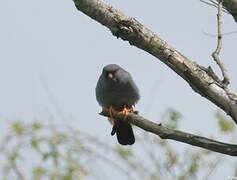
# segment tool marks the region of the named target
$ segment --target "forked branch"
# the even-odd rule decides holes
[[[75,5],[77,9],[100,23],[110,29],[113,35],[117,37],[127,41],[131,44],[151,54],[157,58],[164,63],[174,71],[188,83],[194,91],[198,93],[215,104],[222,109],[229,115],[230,115],[237,124],[237,95],[224,87],[218,82],[208,73],[204,70],[196,63],[186,57],[159,37],[149,29],[133,18],[126,16],[121,12],[99,0],[74,0]]]

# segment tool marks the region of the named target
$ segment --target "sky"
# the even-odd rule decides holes
[[[0,97],[0,125],[2,137],[6,129],[6,124],[16,119],[28,122],[35,118],[46,119],[51,113],[59,123],[65,123],[82,129],[92,135],[99,135],[101,139],[112,143],[115,139],[109,135],[111,128],[105,118],[98,115],[101,109],[95,99],[95,86],[102,69],[107,64],[115,63],[120,65],[131,73],[140,91],[141,98],[136,107],[143,116],[158,123],[163,111],[170,107],[182,112],[183,118],[180,129],[192,133],[201,133],[206,136],[212,135],[218,137],[218,128],[213,114],[218,108],[210,102],[194,92],[184,80],[154,57],[147,53],[113,36],[109,30],[85,15],[77,11],[72,0],[44,0],[38,1],[26,0],[0,1],[0,80],[1,84]],[[218,68],[212,60],[210,56],[216,45],[216,38],[208,36],[204,33],[216,34],[216,9],[201,3],[197,0],[182,0],[178,1],[166,0],[137,1],[133,0],[106,0],[110,4],[124,12],[126,15],[134,17],[148,27],[159,36],[192,60],[206,66],[210,65],[219,73]],[[237,91],[237,65],[235,49],[237,40],[237,34],[224,36],[223,50],[221,56],[229,71],[232,89]],[[224,14],[224,32],[230,32],[236,30],[236,24],[230,15]],[[230,171],[219,171],[218,176],[224,179],[229,175]]]

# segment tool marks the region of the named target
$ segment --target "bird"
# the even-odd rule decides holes
[[[96,99],[101,107],[102,107],[102,111],[106,110],[110,112],[111,114],[108,119],[111,123],[113,127],[111,133],[112,137],[115,133],[119,144],[124,145],[131,145],[135,143],[135,138],[131,124],[126,121],[126,118],[124,121],[120,121],[113,118],[111,113],[114,110],[121,112],[124,112],[126,116],[128,113],[133,112],[133,108],[140,98],[139,90],[134,81],[130,73],[118,65],[116,64],[109,64],[104,67],[97,83],[95,90],[96,95]]]

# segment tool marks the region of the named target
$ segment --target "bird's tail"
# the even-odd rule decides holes
[[[111,135],[114,135],[116,133],[117,138],[118,142],[122,145],[131,145],[135,143],[135,139],[133,131],[131,124],[127,123],[129,122],[119,121],[115,121],[113,124],[113,129],[112,127]]]

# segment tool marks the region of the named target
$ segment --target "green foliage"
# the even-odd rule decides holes
[[[22,121],[16,121],[11,124],[11,128],[12,132],[16,134],[17,135],[23,135],[26,129],[26,128],[23,123],[20,122]]]
[[[87,171],[81,163],[81,159],[89,152],[84,150],[88,148],[82,146],[78,139],[72,142],[68,140],[74,135],[64,129],[58,129],[55,127],[44,125],[38,121],[33,122],[26,124],[20,121],[16,121],[11,124],[10,132],[6,136],[3,141],[1,145],[2,147],[1,152],[4,156],[5,160],[5,164],[2,168],[7,170],[4,176],[5,179],[12,179],[10,177],[14,174],[23,177],[31,171],[31,178],[29,177],[28,179],[33,179],[37,180],[46,179],[54,179],[69,180],[78,179],[86,174]],[[23,163],[24,165],[23,159],[26,161],[32,159],[28,156],[36,158],[37,163],[32,161],[32,169],[25,170],[20,168]]]
[[[182,118],[182,114],[176,110],[171,108],[170,108],[168,109],[167,109],[163,115],[162,122],[164,122],[164,125],[169,128],[174,129],[178,128],[178,124],[180,119]]]
[[[166,154],[165,158],[166,156],[165,165],[164,163],[166,170],[168,170],[174,166],[178,161],[178,154],[176,152],[169,148],[167,148]]]
[[[44,179],[42,178],[46,175],[47,171],[44,167],[40,166],[37,166],[33,168],[32,171],[32,176],[34,180],[39,180]]]
[[[233,121],[227,118],[224,114],[220,112],[216,112],[216,114],[215,115],[218,121],[219,128],[221,132],[226,133],[230,133],[234,131],[235,127],[235,125]]]
[[[127,160],[133,156],[133,153],[131,149],[125,148],[120,145],[117,145],[115,149],[116,149],[116,153],[122,158],[125,160]]]
[[[16,162],[20,157],[20,155],[18,151],[13,151],[15,152],[10,153],[8,157],[8,160],[9,164],[14,165]]]
[[[199,154],[196,154],[191,157],[191,161],[189,162],[191,162],[189,167],[188,170],[188,171],[191,176],[196,174],[199,168],[200,162],[201,161],[200,156]]]
[[[30,124],[30,126],[31,126],[33,130],[39,130],[43,128],[44,127],[42,123],[37,120]]]
[[[177,179],[181,180],[204,179],[208,179],[220,163],[216,154],[210,151],[193,148],[189,149],[191,146],[183,146],[181,151],[178,145],[179,143],[167,140],[162,140],[143,131],[136,135],[136,144],[133,146],[123,146],[119,145],[111,146],[95,137],[85,134],[81,131],[73,127],[65,127],[67,126],[58,127],[55,125],[48,125],[37,120],[30,123],[23,123],[19,120],[14,122],[10,125],[10,130],[5,136],[0,148],[3,161],[2,169],[3,175],[3,179],[11,179],[12,175],[21,179],[20,176],[27,180],[29,179],[40,180],[80,180],[89,177],[92,179],[107,179],[103,175],[105,172],[100,171],[101,165],[114,169],[118,173],[126,179],[133,180],[160,180],[165,179],[170,180]],[[162,121],[164,126],[175,129],[177,128],[182,117],[181,113],[171,108],[170,108],[162,115]],[[216,114],[221,132],[226,133],[234,132],[234,124],[226,118],[222,113]],[[31,167],[25,168],[24,163],[30,161]],[[106,170],[106,172],[109,176],[111,172]]]

